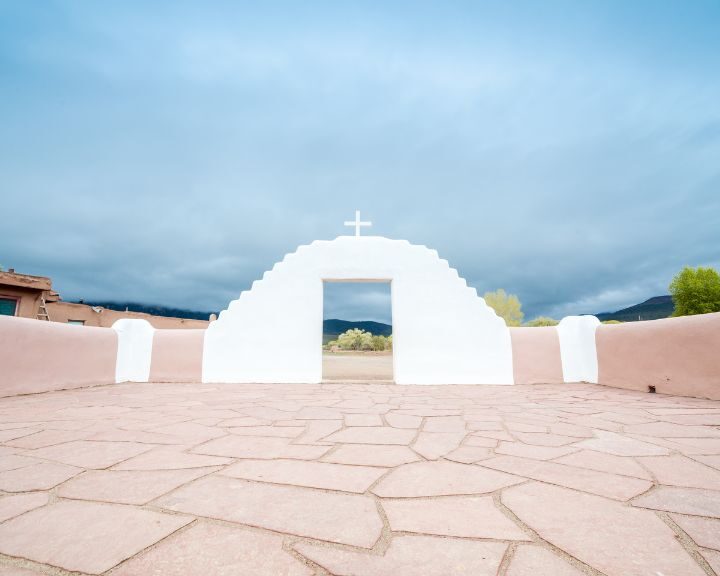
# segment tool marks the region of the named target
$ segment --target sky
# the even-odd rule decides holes
[[[133,301],[213,311],[222,309],[296,246],[349,233],[342,225],[358,209],[374,224],[371,233],[433,247],[480,293],[499,288],[518,295],[527,318],[616,310],[666,292],[672,276],[685,265],[720,266],[720,1],[384,2],[121,2],[4,0],[0,5],[0,266],[49,277],[64,299]],[[325,317],[387,320],[387,290],[382,293],[334,299]]]

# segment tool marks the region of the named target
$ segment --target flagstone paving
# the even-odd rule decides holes
[[[134,575],[403,576],[554,576],[711,575],[720,572],[720,402],[633,392],[586,384],[519,386],[399,386],[378,384],[268,385],[155,384],[114,385],[0,399],[0,576],[93,574]]]

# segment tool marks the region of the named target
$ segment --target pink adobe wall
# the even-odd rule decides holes
[[[611,325],[602,325],[597,329],[596,336],[600,384],[636,390],[647,391],[649,386],[654,386],[659,393],[716,399],[720,399],[720,313]]]
[[[83,387],[93,385],[114,383],[117,351],[117,336],[113,329],[76,326],[19,317],[0,316],[0,396],[7,396]]]
[[[184,328],[206,328],[209,322],[200,320],[157,316],[136,312],[122,312],[98,307],[99,312],[89,305],[60,301],[48,303],[48,312],[51,321],[66,323],[70,320],[82,320],[88,326],[111,327],[118,319],[146,319],[155,329]]]
[[[552,383],[563,383],[563,377],[558,333],[555,327],[514,327],[510,329],[513,359],[513,374],[515,384]]]
[[[153,348],[149,380],[153,382],[200,382],[202,375],[202,360],[205,329],[161,329],[155,331],[153,337]]]

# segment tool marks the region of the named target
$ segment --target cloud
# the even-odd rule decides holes
[[[324,311],[323,315],[325,319],[341,319],[354,321],[369,320],[390,324],[392,323],[390,283],[362,283],[324,282]]]
[[[359,207],[374,223],[373,233],[435,247],[481,293],[501,287],[521,297],[527,317],[613,310],[665,292],[672,275],[685,264],[719,266],[720,102],[718,7],[700,3],[678,12],[662,5],[647,13],[634,6],[613,2],[593,7],[530,3],[500,8],[442,3],[297,6],[291,3],[153,6],[145,4],[55,4],[41,11],[26,3],[5,4],[0,15],[0,171],[4,216],[0,239],[0,265],[51,276],[64,298],[136,300],[206,310],[222,308],[298,245],[347,233],[341,224]],[[356,300],[337,307],[338,317],[359,313],[361,302],[368,317],[387,314],[384,301]]]

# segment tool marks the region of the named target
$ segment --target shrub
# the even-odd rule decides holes
[[[377,351],[382,351],[386,350],[387,346],[386,338],[381,335],[372,335],[372,350]]]
[[[540,316],[526,323],[525,326],[530,327],[537,327],[554,326],[558,325],[558,321],[554,319],[549,317]]]
[[[372,333],[355,328],[347,331],[339,336],[337,342],[340,349],[347,350],[372,350]]]

